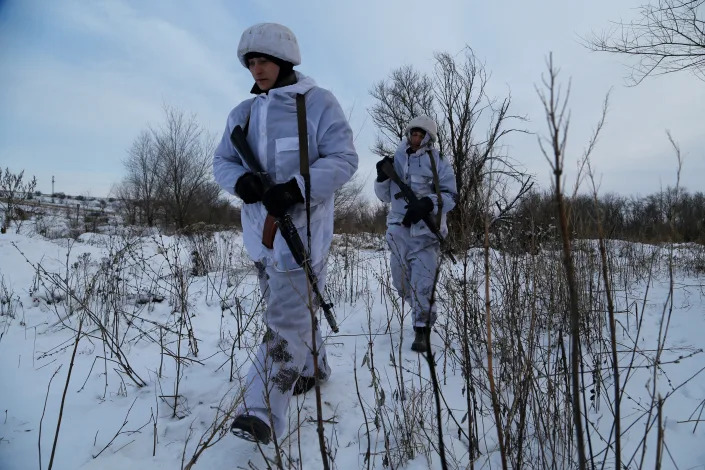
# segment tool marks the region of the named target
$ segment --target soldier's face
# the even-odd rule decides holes
[[[257,84],[262,91],[267,91],[273,87],[278,77],[280,68],[278,65],[264,57],[256,57],[248,60],[248,68]]]
[[[412,149],[412,150],[417,151],[420,146],[422,141],[425,136],[425,132],[417,130],[415,130],[410,133],[409,140],[410,145]]]

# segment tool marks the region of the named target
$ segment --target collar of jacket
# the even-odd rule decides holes
[[[424,155],[428,152],[434,150],[432,149],[434,148],[429,145],[423,145],[416,150],[417,151],[412,151],[410,146],[407,146],[406,153],[409,158],[414,157],[418,157]]]
[[[290,73],[283,77],[279,77],[271,89],[273,89],[291,85],[297,83],[297,76],[293,69]],[[250,91],[250,93],[258,95],[263,93],[267,94],[269,90],[265,91],[261,90],[259,86],[255,83]]]

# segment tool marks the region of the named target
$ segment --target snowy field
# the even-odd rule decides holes
[[[323,469],[315,421],[316,408],[314,391],[290,402],[290,434],[263,448],[230,436],[226,417],[241,395],[240,381],[262,336],[260,293],[238,233],[195,234],[184,238],[156,233],[83,234],[76,239],[42,237],[29,222],[20,232],[0,235],[0,469],[84,469],[181,469],[194,461],[193,469],[278,468]],[[326,444],[334,468],[441,468],[434,395],[425,358],[409,350],[413,335],[409,313],[391,290],[386,251],[376,237],[338,238],[330,258],[328,295],[333,299],[341,333],[325,336],[333,375],[321,388]],[[705,339],[705,266],[703,250],[695,246],[657,247],[610,242],[621,388],[622,465],[631,468],[654,468],[658,454],[663,468],[705,469],[705,380],[703,354]],[[561,283],[560,256],[554,252],[514,256],[492,251],[490,282],[494,362],[491,375],[496,385],[507,454],[512,468],[573,468],[576,454],[564,384],[568,382],[562,351],[569,354],[560,293],[546,288]],[[439,319],[432,337],[441,396],[441,425],[448,468],[501,468],[501,454],[489,386],[482,250],[476,250],[455,266],[445,263],[438,290]],[[594,455],[595,468],[614,468],[614,396],[608,328],[594,242],[575,252],[581,284],[581,310],[587,314],[582,377],[588,455]]]

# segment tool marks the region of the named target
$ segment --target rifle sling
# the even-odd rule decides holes
[[[300,155],[300,174],[303,176],[305,185],[305,196],[307,220],[308,240],[310,244],[310,180],[309,165],[308,140],[306,119],[305,96],[302,94],[297,94],[296,101],[298,131]],[[262,235],[262,244],[269,249],[273,249],[274,239],[278,229],[278,225],[275,218],[268,214],[264,223]],[[249,114],[248,116],[245,131],[246,134],[249,124]],[[307,247],[310,253],[310,246]]]
[[[307,241],[309,254],[311,251],[310,243],[311,239],[310,214],[310,190],[311,192],[310,178],[308,144],[307,119],[304,94],[298,93],[296,96],[297,122],[298,126],[299,148],[300,158],[300,173],[303,177],[304,181],[304,194],[307,222]]]
[[[428,149],[428,153],[430,160],[433,177],[434,188],[437,196],[438,204],[438,208],[436,216],[436,225],[440,230],[442,217],[443,200],[441,194],[439,180],[436,163],[431,149]]]

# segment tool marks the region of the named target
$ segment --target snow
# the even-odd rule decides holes
[[[20,233],[0,235],[0,411],[0,470],[19,470],[48,467],[80,319],[88,311],[105,320],[111,336],[116,328],[120,351],[138,379],[132,380],[107,348],[95,323],[84,320],[66,393],[53,469],[180,468],[195,453],[200,438],[241,392],[239,378],[246,373],[250,356],[261,340],[259,290],[238,233],[223,232],[195,241],[156,234],[83,234],[74,239],[41,237],[29,223]],[[418,451],[395,468],[409,469],[440,468],[435,435],[435,403],[424,358],[408,349],[413,335],[408,312],[402,326],[393,311],[398,300],[389,289],[390,278],[381,239],[370,237],[356,248],[339,240],[330,262],[328,295],[333,298],[341,333],[332,334],[323,326],[333,374],[321,388],[327,442],[337,468],[367,468],[364,458],[368,440],[361,402],[368,420],[372,468],[383,468],[385,433],[372,422],[380,390],[385,390],[378,423],[388,426],[403,426],[394,416],[424,417],[424,425],[412,420],[412,443]],[[703,272],[692,260],[703,259],[701,246],[678,246],[674,253],[673,305],[667,329],[661,313],[670,311],[668,249],[616,242],[610,244],[617,262],[626,264],[658,256],[651,278],[641,272],[623,284],[617,275],[613,281],[616,293],[622,382],[627,381],[622,409],[622,429],[630,428],[622,441],[624,462],[635,456],[629,467],[637,469],[652,387],[666,399],[662,415],[666,447],[662,468],[705,469],[703,411],[705,396],[703,352],[705,321]],[[443,433],[450,468],[466,468],[469,462],[468,447],[448,409],[466,433],[464,382],[457,360],[444,347],[445,338],[453,339],[447,322],[449,278],[459,276],[462,266],[446,267],[439,295],[440,320],[432,336],[437,371],[444,397]],[[311,392],[290,402],[291,435],[281,442],[286,468],[322,468],[315,418],[315,394]],[[194,469],[268,468],[275,453],[273,445],[261,449],[228,433],[199,456]],[[488,396],[479,392],[483,403],[477,416],[480,454],[474,468],[501,468],[494,420]],[[595,406],[589,407],[590,437],[598,461],[613,422],[608,401],[612,385],[608,377]],[[194,245],[209,253],[207,276],[195,276],[189,273]],[[181,344],[177,343],[178,316],[185,310],[199,351],[193,354],[184,328]],[[656,451],[656,426],[648,435],[644,466],[652,469]],[[173,410],[177,374],[175,358],[163,353],[160,344],[184,357],[178,382],[179,405]],[[665,335],[665,344],[656,375],[649,354]],[[469,282],[466,288],[481,301],[485,286]],[[639,349],[630,376],[626,372],[636,337]],[[471,252],[473,273],[482,269],[481,252]],[[399,380],[404,380],[406,401],[399,400]],[[590,363],[586,363],[585,386],[591,386]],[[113,319],[117,307],[124,312],[116,327]],[[602,373],[609,376],[609,358],[605,356]],[[615,468],[610,454],[605,468]],[[502,255],[493,251],[493,259],[498,263]],[[477,357],[479,368],[488,358]],[[238,338],[239,327],[248,329]]]

